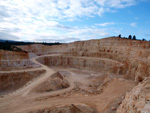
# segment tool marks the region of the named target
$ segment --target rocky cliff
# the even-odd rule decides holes
[[[29,57],[28,52],[20,52],[10,51],[4,50],[0,50],[0,60],[11,60],[24,59],[28,59]]]
[[[0,70],[4,70],[2,71],[8,70],[19,69],[26,68],[30,68],[35,66],[37,67],[37,65],[36,65],[32,62],[29,60],[30,55],[29,54],[28,52],[23,52],[19,51],[21,52],[10,51],[4,50],[0,50]]]
[[[117,113],[150,113],[150,79],[146,78],[148,79],[146,79],[141,83],[132,89],[132,91],[126,94],[125,98],[120,106],[117,111]]]
[[[39,58],[38,57],[38,61],[48,66],[55,66],[70,67],[74,68],[91,70],[96,71],[102,71],[112,73],[116,75],[118,75],[124,78],[135,81],[139,84],[131,90],[133,91],[128,92],[126,95],[124,100],[117,111],[117,113],[149,113],[150,111],[150,102],[149,104],[150,98],[150,78],[149,80],[150,74],[150,42],[145,41],[133,40],[126,39],[115,37],[109,37],[111,38],[107,38],[96,40],[82,41],[72,42],[74,43],[65,44],[54,46],[34,45],[26,46],[21,46],[19,47],[27,51],[32,52],[38,55],[50,53],[56,53],[60,55],[61,56],[55,55],[57,56],[46,56]]]
[[[37,71],[26,72],[22,72],[12,73],[14,72],[10,73],[0,73],[0,95],[3,94],[12,92],[18,89],[23,86],[28,82],[33,79],[34,79],[38,77],[45,72],[44,70],[41,70]]]
[[[55,53],[64,54],[62,55],[66,57],[56,58],[52,57],[54,61],[49,61],[48,58],[43,58],[48,61],[43,61],[45,62],[49,63],[47,65],[53,65],[52,64],[57,65],[71,65],[74,67],[92,67],[92,69],[97,70],[101,68],[102,66],[105,71],[110,70],[110,68],[113,69],[111,72],[116,72],[117,74],[121,74],[126,78],[134,80],[138,82],[143,80],[145,76],[146,77],[150,75],[150,43],[145,41],[133,40],[126,39],[115,37],[109,37],[111,38],[106,38],[97,40],[81,41],[74,42],[72,43],[53,46],[35,45],[35,44],[27,46],[18,46],[24,50],[33,52],[39,55],[44,54],[51,53]],[[64,61],[60,61],[60,59],[64,59]],[[58,59],[58,61],[56,64],[56,59]],[[75,62],[78,64],[72,63],[70,62]],[[64,62],[69,62],[67,63],[69,64],[65,63]],[[79,62],[81,63],[79,65],[78,61]],[[92,63],[87,63],[90,62]]]
[[[88,57],[82,57],[66,56],[51,56],[47,57],[42,57],[38,59],[38,61],[50,67],[53,66],[58,66],[74,68],[83,69],[91,70],[96,71],[104,71],[104,72],[106,71],[112,73],[119,73],[120,70],[122,70],[124,65],[121,63],[114,60],[112,60],[104,58]]]

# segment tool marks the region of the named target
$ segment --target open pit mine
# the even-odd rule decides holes
[[[22,52],[17,52],[4,50],[0,50],[0,113],[150,113],[150,46],[150,42],[146,41],[134,40],[116,37],[105,38],[96,40],[78,41],[71,43],[58,45],[48,46],[40,44],[22,45],[17,47],[23,50]]]

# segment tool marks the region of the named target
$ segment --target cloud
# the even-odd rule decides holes
[[[132,27],[137,27],[137,23],[135,22],[134,22],[130,24]]]
[[[7,17],[9,17],[9,14],[6,12],[6,8],[4,6],[0,5],[0,22],[5,20],[2,20]]]
[[[19,37],[16,36],[6,32],[2,31],[0,31],[0,39],[7,40],[19,40]]]
[[[55,40],[60,37],[64,40],[67,40],[67,37],[70,42],[73,36],[73,39],[85,39],[96,38],[109,35],[109,33],[105,30],[94,28],[89,28],[87,29],[79,27],[78,28],[72,27],[62,24],[63,22],[74,21],[78,20],[78,19],[86,17],[103,16],[103,14],[107,12],[111,12],[118,9],[119,8],[124,8],[135,4],[135,0],[1,0],[0,7],[0,26],[1,36],[19,40],[28,40],[35,41],[36,37],[40,39],[45,39],[41,37],[45,37],[49,39],[53,37],[54,35],[55,39]],[[98,25],[100,26],[104,26],[116,24],[112,22],[107,22],[109,23],[103,23]]]
[[[69,34],[73,35],[77,35],[90,34],[92,33],[95,34],[102,36],[105,36],[109,34],[110,33],[105,32],[107,31],[103,29],[95,29],[89,28],[85,29],[81,28],[76,28],[78,29],[71,30]]]
[[[101,5],[100,6],[114,8],[123,8],[133,5],[135,5],[135,2],[136,4],[135,0],[93,0],[98,3],[97,4]]]
[[[116,23],[114,22],[104,22],[106,23],[96,24],[96,25],[100,26],[104,26],[113,25]]]
[[[54,31],[49,33],[39,32],[40,33],[30,34],[26,34],[27,37],[30,37],[30,39],[26,41],[40,41],[44,42],[42,41],[53,42],[63,42],[63,43],[65,42],[66,43],[78,40],[87,40],[92,38],[94,39],[101,38],[105,36],[109,36],[109,32],[108,34],[107,30],[101,29],[85,28],[77,28],[76,27],[69,29],[65,29],[65,31],[59,34]],[[15,35],[19,35],[18,33]]]
[[[54,42],[52,43],[56,42],[65,43],[73,42],[78,40],[79,42],[80,38],[71,37],[63,36],[59,37],[61,36],[57,37],[59,36],[53,36],[51,37],[47,37],[46,39],[44,38],[43,37],[34,39],[34,41],[45,42]]]
[[[102,15],[106,10],[107,12],[109,7],[109,9],[114,8],[123,8],[129,6],[134,5],[135,1],[136,0],[66,0],[68,1],[60,0],[43,0],[45,1],[39,0],[35,0],[37,1],[31,0],[12,0],[1,0],[1,5],[11,16],[24,17],[39,17],[43,18],[43,17],[56,19],[60,19],[64,18],[69,19],[74,19],[80,17],[85,17],[83,16],[90,17],[96,15]]]

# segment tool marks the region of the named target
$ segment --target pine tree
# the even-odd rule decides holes
[[[118,37],[121,38],[121,34],[119,34]]]
[[[134,40],[136,40],[136,36],[134,34],[133,39]]]
[[[129,34],[128,39],[132,39],[132,36],[130,35]]]

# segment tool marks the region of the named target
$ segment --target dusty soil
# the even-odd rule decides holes
[[[73,68],[69,68],[57,67],[50,68],[36,61],[36,58],[32,58],[31,61],[41,66],[40,70],[41,69],[43,69],[47,71],[41,76],[34,80],[29,84],[12,93],[0,98],[0,113],[28,113],[26,112],[33,113],[35,110],[35,113],[47,113],[44,111],[48,108],[48,110],[53,113],[53,112],[62,111],[61,108],[67,110],[62,112],[66,113],[68,111],[72,112],[72,108],[75,112],[84,113],[96,113],[96,112],[100,113],[104,113],[108,111],[111,107],[112,103],[123,95],[128,91],[132,89],[135,85],[134,81],[124,79],[123,77],[111,76],[106,73],[87,70],[82,70]],[[88,106],[90,107],[85,107],[85,109],[84,110],[80,108],[76,107],[71,107],[72,104],[85,104],[83,105]],[[58,111],[57,106],[63,106],[65,107],[61,107]],[[36,69],[31,69],[29,70],[25,70],[28,71],[34,70]],[[58,80],[59,82],[61,84],[58,84]],[[56,85],[52,85],[52,83],[54,84]],[[69,107],[65,106],[69,105]],[[51,90],[48,89],[50,88]],[[55,109],[53,108],[56,107]]]
[[[36,111],[30,112],[31,113],[48,113],[46,112],[53,113],[97,113],[97,111],[91,107],[88,106],[84,104],[76,104],[78,105],[71,104],[71,105],[57,106],[51,108],[47,108]]]
[[[1,86],[5,85],[11,87],[4,89],[8,89],[8,93],[0,97],[0,113],[117,113],[124,113],[128,112],[130,113],[145,112],[150,111],[150,68],[150,44],[148,41],[144,41],[132,40],[114,37],[104,38],[106,39],[83,41],[79,41],[67,44],[64,44],[56,46],[48,46],[37,44],[22,46],[19,47],[29,52],[26,54],[21,54],[20,61],[21,62],[11,61],[11,57],[4,57],[3,55],[4,60],[1,59],[0,74],[8,76],[11,78],[13,76],[18,79],[7,79]],[[22,73],[32,73],[34,74],[29,74],[32,79],[26,85],[22,79],[24,78]],[[36,72],[41,70],[46,70],[40,77],[38,72],[36,75]],[[12,60],[16,60],[19,54],[17,53],[10,53],[12,54],[16,54]],[[10,93],[9,92],[14,84],[16,88]],[[25,62],[21,59],[25,59],[29,57],[29,61]],[[17,87],[19,83],[23,83],[21,87]],[[4,68],[1,66],[4,66],[5,70],[1,70]],[[24,66],[23,70],[21,66]],[[11,67],[13,70],[10,71]],[[4,56],[8,56],[7,54]],[[29,64],[33,64],[32,66]]]
[[[52,75],[45,81],[36,86],[32,91],[37,93],[41,93],[54,91],[64,89],[69,87],[69,83],[61,74],[57,72],[58,73],[56,73]]]

